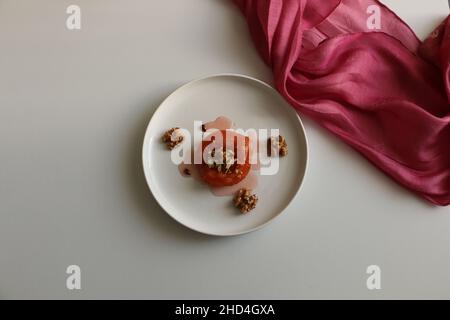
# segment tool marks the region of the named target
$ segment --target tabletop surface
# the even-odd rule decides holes
[[[310,164],[303,189],[284,213],[262,230],[238,237],[217,238],[195,233],[178,224],[161,210],[149,192],[142,173],[141,148],[146,125],[160,102],[181,84],[207,75],[226,72],[246,74],[271,83],[271,75],[253,47],[243,17],[229,0],[112,1],[106,0],[2,0],[0,7],[0,298],[155,298],[249,298],[450,298],[450,209],[433,207],[396,184],[351,149],[307,119],[303,118],[310,145]],[[448,13],[447,0],[385,0],[387,4],[411,25],[423,39]],[[68,290],[66,286],[66,267],[77,264],[81,269],[81,290]],[[81,7],[81,30],[66,29],[67,7],[74,3]],[[366,283],[370,264],[381,268],[381,290],[368,290]]]

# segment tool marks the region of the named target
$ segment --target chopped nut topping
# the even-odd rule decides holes
[[[167,146],[169,150],[171,150],[178,146],[184,139],[184,138],[179,132],[179,127],[174,127],[176,128],[172,128],[164,133],[162,140]]]
[[[283,157],[287,155],[288,153],[288,146],[284,137],[280,135],[277,137],[270,137],[268,140],[268,155],[270,156],[278,154],[279,156]]]
[[[243,173],[241,169],[235,168],[234,171],[235,175],[236,174],[238,178],[241,178]]]
[[[241,212],[242,213],[247,213],[254,209],[255,209],[256,205],[258,201],[258,196],[257,198],[256,194],[251,194],[251,191],[247,189],[240,189],[236,194],[234,198],[234,204]]]
[[[233,151],[228,149],[224,151],[222,150],[218,150],[216,155],[216,149],[213,149],[209,155],[206,160],[206,163],[210,169],[215,169],[219,172],[222,172],[227,173],[231,171],[231,167],[234,165],[235,161],[235,156]]]

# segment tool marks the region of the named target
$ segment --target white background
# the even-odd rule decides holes
[[[0,298],[450,298],[450,209],[433,207],[400,187],[348,147],[305,119],[310,145],[310,165],[304,187],[289,209],[272,224],[257,232],[233,238],[214,238],[195,233],[179,225],[160,209],[148,191],[141,168],[141,146],[146,125],[158,104],[173,90],[187,81],[214,73],[231,72],[246,74],[270,82],[270,72],[256,53],[241,13],[227,0],[75,0],[0,0]],[[412,26],[423,39],[448,13],[447,0],[385,0],[391,7]],[[65,26],[66,7],[74,2],[82,8],[82,31],[68,31]],[[68,291],[65,286],[66,266],[77,263],[82,268],[82,291]],[[366,267],[373,263],[382,268],[382,290],[369,292],[366,287]]]

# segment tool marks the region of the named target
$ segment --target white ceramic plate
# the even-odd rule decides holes
[[[307,140],[303,126],[297,114],[272,87],[256,79],[245,76],[232,74],[221,74],[191,82],[176,90],[161,104],[154,114],[149,124],[145,135],[143,147],[143,166],[147,182],[156,200],[165,211],[177,221],[187,227],[202,233],[221,236],[236,235],[256,230],[265,225],[279,215],[288,205],[300,189],[306,172],[308,155]],[[192,134],[194,120],[208,121],[213,120],[219,116],[226,116],[233,120],[237,127],[245,129],[251,128],[262,129],[278,128],[287,141],[289,149],[288,156],[280,159],[280,168],[277,174],[272,176],[261,176],[257,187],[254,191],[260,199],[255,210],[248,214],[241,214],[232,204],[232,197],[215,197],[206,186],[193,179],[181,177],[176,165],[170,161],[170,152],[161,141],[161,137],[166,130],[173,127],[187,128]]]

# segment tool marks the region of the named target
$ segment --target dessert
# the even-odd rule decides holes
[[[240,133],[232,129],[233,122],[225,117],[218,117],[216,120],[199,125],[198,130],[201,130],[201,139],[194,148],[187,159],[178,166],[179,171],[182,176],[192,178],[207,185],[213,194],[217,196],[233,196],[233,205],[243,213],[248,213],[256,208],[259,197],[251,192],[257,187],[258,177],[257,172],[261,169],[259,161],[252,162],[259,147],[251,142],[260,141],[255,138]],[[267,156],[272,157],[284,157],[289,153],[285,138],[280,135],[267,139]],[[167,145],[168,149],[172,150],[182,143],[184,138],[179,127],[174,127],[164,133],[162,140]],[[196,163],[194,155],[200,154],[200,161]]]
[[[198,168],[201,178],[204,182],[213,187],[221,187],[234,185],[242,181],[250,172],[251,166],[249,159],[250,141],[248,137],[226,130],[220,130],[215,133],[211,140],[203,140],[202,145],[202,163]],[[218,137],[218,139],[213,138]]]

